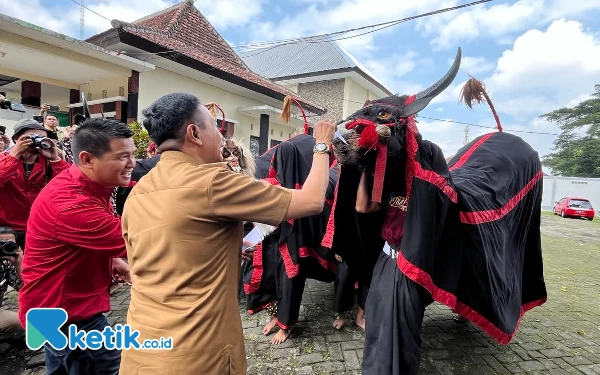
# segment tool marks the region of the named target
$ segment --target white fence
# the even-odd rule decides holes
[[[574,196],[589,199],[598,217],[600,209],[600,178],[582,178],[568,177],[544,176],[543,181],[543,191],[542,210],[551,211],[555,202],[566,196]]]

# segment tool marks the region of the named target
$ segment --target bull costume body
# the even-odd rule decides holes
[[[484,135],[463,146],[448,164],[437,144],[422,139],[413,116],[423,109],[454,80],[460,65],[461,52],[459,48],[453,67],[443,78],[427,90],[414,96],[393,96],[369,102],[337,127],[343,139],[334,139],[334,148],[341,170],[334,214],[335,231],[329,246],[353,268],[359,268],[376,253],[374,269],[366,269],[362,276],[366,279],[372,273],[366,307],[366,334],[362,374],[417,374],[421,352],[421,330],[426,306],[435,301],[448,306],[463,317],[471,321],[501,344],[508,344],[516,332],[521,318],[526,311],[545,302],[547,295],[543,275],[540,224],[543,175],[538,153],[519,137],[500,131]],[[369,188],[370,201],[385,212],[385,218],[379,227],[362,228],[352,213],[361,182]],[[379,236],[391,246],[390,256],[381,250],[381,242],[365,245],[361,239]],[[362,182],[356,174],[364,174]]]

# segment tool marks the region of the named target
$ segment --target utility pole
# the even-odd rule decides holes
[[[80,40],[83,40],[84,38],[84,15],[85,13],[84,0],[80,0]]]
[[[464,130],[464,136],[463,145],[465,145],[469,143],[469,125],[465,125]]]

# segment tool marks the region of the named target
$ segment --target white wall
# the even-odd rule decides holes
[[[589,199],[598,215],[600,208],[600,178],[580,178],[566,177],[544,176],[543,181],[543,190],[542,210],[551,211],[555,202],[566,196],[575,196]]]
[[[245,97],[167,70],[158,67],[154,70],[140,73],[139,83],[138,120],[143,118],[142,111],[163,95],[174,92],[183,92],[195,95],[204,103],[215,102],[225,111],[226,119],[238,121],[235,125],[234,137],[241,140],[247,147],[251,136],[259,136],[260,124],[260,119],[239,114],[238,108],[250,106],[265,105],[264,103]],[[284,141],[294,131],[294,127],[276,123],[276,117],[271,114],[270,119],[269,148],[271,140]]]

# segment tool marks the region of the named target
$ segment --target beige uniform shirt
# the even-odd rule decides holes
[[[163,153],[159,162],[132,190],[125,205],[122,221],[132,279],[131,302],[126,320],[132,329],[140,331],[140,340],[172,337],[173,350],[123,350],[120,371],[120,375],[175,375],[246,374],[246,364],[244,340],[237,297],[244,220],[276,225],[283,221],[292,197],[291,191],[274,186],[267,186],[251,178],[232,172],[225,163],[199,165],[197,160],[184,153],[171,151]]]

